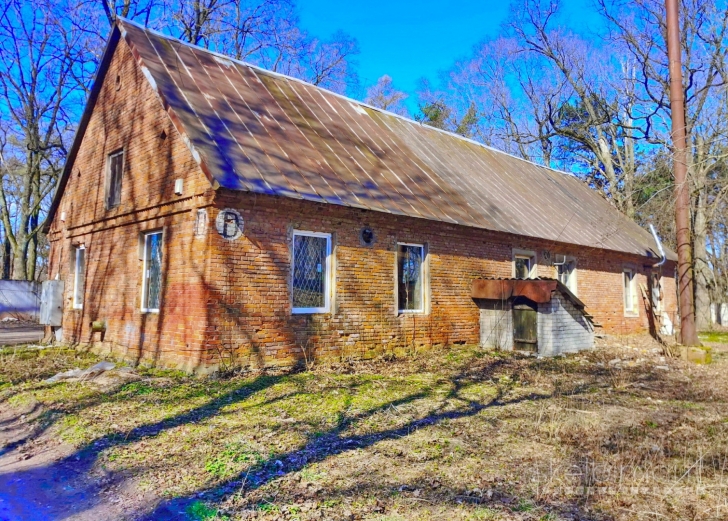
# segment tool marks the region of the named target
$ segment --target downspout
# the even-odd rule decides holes
[[[649,227],[655,240],[661,259],[660,261],[653,265],[653,268],[658,268],[662,266],[666,261],[666,255],[663,248],[662,244],[658,236],[653,224],[650,223]]]

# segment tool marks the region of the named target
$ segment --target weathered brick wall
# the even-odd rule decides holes
[[[585,318],[583,313],[578,309],[558,291],[553,291],[550,302],[538,304],[538,332],[539,354],[543,356],[550,356],[590,349],[594,346],[594,329],[592,324]]]
[[[647,329],[647,316],[643,307],[636,316],[625,316],[623,308],[622,268],[629,265],[636,271],[638,282],[647,284],[646,258],[582,248],[410,218],[301,201],[240,193],[220,192],[216,204],[218,210],[227,207],[238,210],[245,218],[245,234],[235,241],[227,241],[213,232],[211,256],[212,278],[215,294],[210,301],[218,335],[214,340],[215,348],[238,353],[241,361],[255,363],[291,363],[314,351],[317,356],[364,357],[390,350],[404,350],[456,343],[477,343],[480,339],[480,310],[470,295],[472,279],[486,277],[512,277],[512,249],[555,252],[574,256],[577,260],[577,292],[595,318],[609,333],[628,334]],[[336,278],[332,312],[324,314],[291,315],[290,268],[293,230],[333,233]],[[397,242],[420,243],[427,245],[431,301],[429,314],[397,314],[395,292],[395,262]],[[373,247],[362,246],[358,237],[362,227],[370,227],[375,232],[376,242]],[[555,277],[555,267],[538,265],[537,275]],[[670,293],[671,281],[666,278],[666,296]]]
[[[51,243],[50,277],[65,280],[63,331],[66,342],[94,345],[133,359],[143,358],[169,365],[190,368],[205,362],[203,344],[207,327],[206,243],[209,236],[194,240],[192,230],[196,209],[210,204],[212,197],[210,184],[198,168],[185,144],[164,111],[156,95],[136,65],[126,44],[122,41],[116,49],[49,235]],[[142,264],[139,247],[140,233],[156,229],[164,229],[162,308],[161,313],[141,313]],[[107,155],[123,147],[125,154],[121,201],[118,207],[107,210],[105,206],[105,183]],[[73,270],[72,247],[83,244],[86,248],[86,289],[83,309],[72,309]],[[90,323],[95,320],[105,320],[108,328],[104,334],[91,332]],[[174,195],[174,181],[180,177],[185,181],[183,195]]]

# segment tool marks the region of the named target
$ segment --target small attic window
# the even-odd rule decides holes
[[[121,198],[122,181],[124,158],[124,152],[122,148],[110,154],[107,158],[106,200],[106,210],[119,206]]]
[[[121,77],[118,73],[115,78],[115,87],[117,91],[120,90],[121,86]]]
[[[165,130],[162,130],[159,135],[160,142],[161,141],[165,141],[167,137],[167,134]]]

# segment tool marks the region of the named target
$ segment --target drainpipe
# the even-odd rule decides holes
[[[661,242],[653,224],[650,224],[649,227],[655,240],[659,253],[661,258],[660,261],[653,265],[653,268],[658,268],[662,266],[666,261],[666,256]]]

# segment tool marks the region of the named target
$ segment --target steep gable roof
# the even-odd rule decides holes
[[[119,31],[213,186],[353,207],[451,223],[561,242],[655,257],[655,242],[649,233],[628,219],[575,176],[528,162],[476,142],[363,104],[294,78],[288,77],[199,48],[120,19],[114,32]]]

